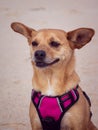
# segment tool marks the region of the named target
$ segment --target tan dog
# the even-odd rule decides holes
[[[91,39],[94,34],[94,30],[89,28],[82,28],[71,31],[67,33],[66,32],[62,30],[50,29],[45,29],[37,31],[24,25],[16,22],[11,24],[12,29],[16,32],[20,33],[26,37],[29,43],[31,55],[32,64],[34,69],[34,75],[32,80],[34,91],[35,89],[38,93],[40,91],[42,95],[45,95],[54,97],[58,95],[63,95],[63,94],[68,92],[74,88],[79,84],[79,78],[75,71],[75,60],[74,51],[77,47],[79,49],[88,43]],[[79,94],[79,98],[77,102],[66,112],[65,111],[64,115],[61,120],[60,125],[60,130],[97,130],[97,129],[93,124],[90,119],[90,108],[89,104],[82,91],[80,87],[78,87],[77,90]],[[30,109],[30,121],[31,119],[32,130],[39,130],[43,129],[43,128],[36,109],[32,101],[31,100]],[[50,127],[51,129],[49,130],[57,130],[57,129]],[[49,129],[44,129],[47,130]]]

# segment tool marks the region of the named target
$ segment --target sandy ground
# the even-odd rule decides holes
[[[45,28],[58,28],[67,31],[81,27],[91,27],[95,29],[96,33],[91,43],[80,50],[76,51],[77,62],[76,66],[78,74],[81,78],[81,87],[88,93],[91,98],[92,104],[93,117],[92,119],[98,128],[98,76],[97,78],[98,72],[98,16],[98,0],[41,0],[0,0],[0,130],[30,130],[29,115],[28,110],[29,112],[29,105],[31,93],[32,86],[31,81],[33,70],[30,63],[29,52],[29,48],[27,42],[25,38],[13,32],[10,27],[11,22],[16,21],[22,22],[29,26],[30,26],[36,29]]]

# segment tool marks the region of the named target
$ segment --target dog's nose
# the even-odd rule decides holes
[[[46,52],[42,50],[37,50],[35,53],[35,58],[38,60],[44,60],[46,56]]]

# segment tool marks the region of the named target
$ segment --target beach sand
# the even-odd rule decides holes
[[[76,51],[76,70],[79,75],[81,80],[80,85],[87,93],[90,97],[92,102],[92,108],[93,115],[92,120],[98,128],[98,85],[98,56],[98,17],[98,0],[75,0],[77,1],[71,0],[31,0],[0,0],[0,130],[31,130],[29,118],[29,106],[31,94],[32,86],[32,81],[33,70],[31,64],[29,52],[29,47],[26,39],[22,36],[13,32],[11,28],[10,29],[10,24],[15,21],[21,22],[35,29],[48,28],[55,28],[62,29],[68,32],[68,31],[73,30],[77,28],[84,27],[89,27],[95,29],[95,35],[90,43],[81,49]]]

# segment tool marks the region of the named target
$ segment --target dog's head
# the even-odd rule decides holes
[[[79,49],[88,43],[91,39],[94,34],[94,30],[89,28],[81,28],[71,31],[67,33],[66,32],[62,30],[50,29],[45,29],[37,31],[24,25],[20,23],[14,22],[16,23],[12,23],[11,26],[14,31],[19,33],[25,36],[28,40],[31,52],[31,56],[33,65],[41,68],[49,66],[55,66],[61,63],[65,63],[66,64],[70,59],[73,53],[75,48],[77,48]]]

